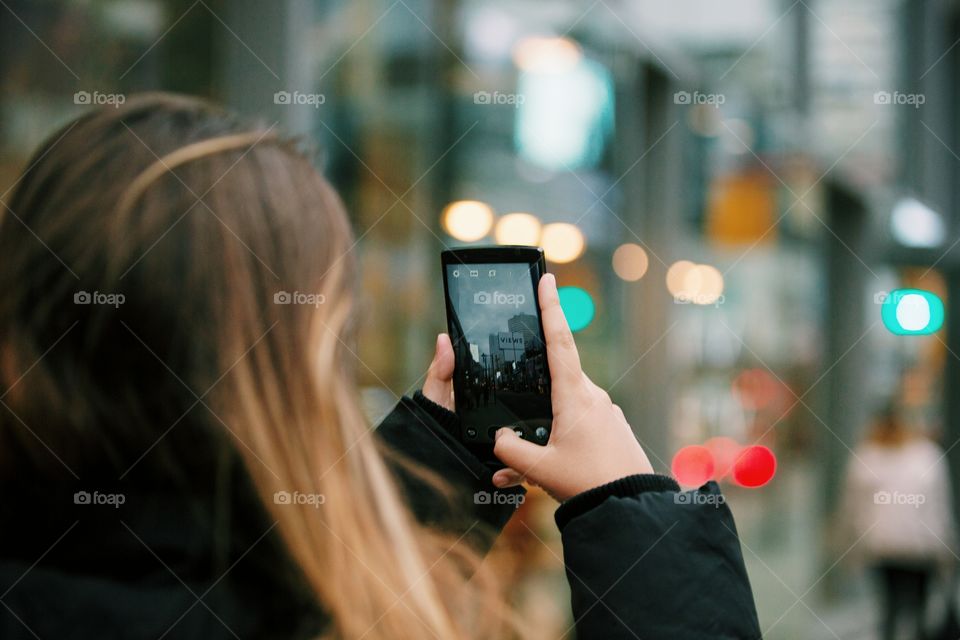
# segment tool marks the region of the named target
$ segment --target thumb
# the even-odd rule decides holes
[[[438,334],[435,349],[435,354],[428,372],[427,376],[442,382],[448,382],[452,380],[455,364],[455,357],[450,337],[445,333]]]
[[[532,481],[537,482],[536,474],[533,469],[546,453],[545,447],[533,443],[521,438],[509,426],[497,430],[495,436],[494,453],[505,465],[513,469]]]
[[[452,392],[452,380],[455,364],[455,358],[449,335],[441,333],[437,338],[435,354],[427,372],[422,389],[423,394],[432,401],[449,409],[453,409]]]

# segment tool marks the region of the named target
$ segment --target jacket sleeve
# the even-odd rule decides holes
[[[715,481],[695,491],[681,492],[673,479],[657,475],[634,475],[586,492],[563,503],[554,516],[562,534],[566,572],[571,588],[572,606],[578,639],[680,638],[685,639],[756,639],[762,636],[733,518]]]
[[[380,442],[386,449],[388,464],[395,475],[412,511],[419,522],[468,540],[481,552],[486,552],[523,499],[526,490],[521,487],[498,489],[492,483],[493,471],[462,445],[455,436],[458,418],[454,413],[428,399],[418,391],[413,398],[404,397],[375,430]],[[435,479],[440,479],[443,486],[437,487]],[[422,471],[434,477],[431,481]]]

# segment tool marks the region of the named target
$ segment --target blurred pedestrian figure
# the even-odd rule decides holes
[[[854,451],[848,468],[842,514],[853,546],[850,553],[856,553],[867,565],[876,581],[880,608],[880,637],[884,640],[899,638],[923,638],[925,611],[931,584],[939,569],[952,558],[955,532],[951,508],[951,486],[944,451],[928,438],[912,431],[903,421],[894,407],[886,406],[878,413],[864,441]]]

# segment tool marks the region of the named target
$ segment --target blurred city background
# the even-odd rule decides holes
[[[360,373],[373,416],[419,386],[444,320],[438,253],[442,248],[480,243],[541,244],[562,286],[576,287],[578,342],[585,369],[620,404],[658,470],[678,473],[687,484],[717,477],[736,516],[765,638],[873,638],[880,611],[857,551],[859,537],[845,538],[844,479],[880,407],[893,404],[902,423],[940,443],[955,479],[960,466],[960,282],[960,155],[960,45],[960,3],[953,0],[741,0],[737,2],[624,0],[272,0],[0,0],[0,193],[6,194],[40,140],[91,105],[115,103],[135,91],[166,90],[202,95],[315,142],[320,166],[344,197],[355,227],[362,279]],[[513,601],[543,639],[568,635],[571,621],[551,500],[533,492],[492,559],[509,567]],[[880,318],[886,295],[898,287],[930,291],[947,306],[944,328],[928,335],[895,335]],[[932,587],[929,620],[943,610],[942,588]],[[953,540],[943,539],[940,556],[954,558]]]

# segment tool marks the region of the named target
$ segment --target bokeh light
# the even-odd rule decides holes
[[[688,270],[684,278],[684,288],[690,302],[702,305],[709,305],[718,301],[724,292],[724,279],[719,270],[712,266],[699,264]]]
[[[612,262],[613,269],[617,276],[626,281],[632,282],[641,279],[645,274],[649,265],[649,259],[645,250],[640,245],[632,243],[626,243],[619,246],[615,251],[613,255]]]
[[[942,244],[946,236],[946,228],[940,214],[914,198],[908,197],[900,200],[896,203],[892,211],[890,223],[893,236],[899,243],[910,247],[933,248]]]
[[[494,215],[490,206],[483,202],[471,200],[454,201],[446,206],[442,214],[442,224],[447,233],[454,238],[466,242],[470,242],[478,240],[486,236],[493,225]]]
[[[671,470],[672,474],[680,485],[690,487],[698,487],[710,480],[713,476],[715,468],[715,463],[712,453],[706,447],[698,445],[691,445],[682,448],[676,453],[671,463]]]
[[[699,135],[707,137],[715,137],[720,133],[721,127],[721,110],[712,105],[706,104],[697,104],[690,107],[687,114],[688,125],[690,129]]]
[[[595,304],[589,293],[582,288],[570,286],[558,288],[560,304],[572,332],[576,333],[588,327],[595,316]]]
[[[896,335],[925,335],[934,333],[942,327],[944,320],[944,305],[942,300],[935,294],[929,291],[918,289],[897,289],[890,292],[883,301],[881,308],[881,319],[888,330]]]
[[[704,447],[711,452],[714,462],[714,468],[713,479],[720,481],[731,471],[743,448],[740,444],[730,437],[719,436],[708,439],[704,444]]]
[[[554,223],[546,225],[543,229],[540,241],[543,247],[547,260],[556,263],[567,263],[577,259],[583,252],[585,248],[585,239],[582,232],[577,226],[567,223]]]
[[[711,265],[699,264],[684,260],[673,263],[668,270],[666,280],[668,290],[678,302],[692,303],[702,305],[709,305],[717,302],[721,299],[724,289],[724,279],[720,271]]]
[[[525,38],[518,42],[513,51],[513,59],[518,68],[528,72],[547,73],[564,71],[573,67],[580,61],[582,54],[580,46],[570,38],[534,36]]]
[[[696,267],[695,263],[685,260],[680,260],[671,265],[667,272],[666,279],[667,288],[672,295],[677,298],[686,295],[686,278],[689,271]]]
[[[768,483],[775,475],[777,464],[776,457],[770,449],[761,445],[752,445],[743,449],[737,458],[733,468],[733,478],[736,483],[742,486],[751,488],[760,487]]]
[[[541,223],[537,217],[528,213],[510,213],[500,218],[495,227],[494,234],[497,243],[501,245],[519,245],[536,246],[540,243],[541,231]]]

